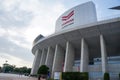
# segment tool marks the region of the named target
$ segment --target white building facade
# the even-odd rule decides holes
[[[118,79],[118,75],[120,72],[120,42],[119,44],[120,38],[120,19],[119,17],[101,21],[97,21],[96,11],[95,6],[93,2],[88,2],[83,4],[82,4],[72,8],[60,16],[56,22],[56,26],[55,33],[46,37],[44,37],[40,35],[36,38],[33,45],[32,52],[35,56],[32,69],[31,71],[31,75],[37,74],[37,72],[38,68],[42,65],[46,65],[50,68],[51,76],[53,77],[55,72],[70,72],[74,71],[85,72],[89,72],[89,78],[92,80],[102,79],[104,73],[106,72],[110,73],[111,79],[120,80]]]

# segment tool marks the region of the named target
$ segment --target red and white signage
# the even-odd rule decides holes
[[[57,19],[56,24],[55,32],[60,31],[64,29],[64,30],[77,27],[82,28],[84,27],[80,25],[82,25],[89,24],[97,21],[96,12],[95,6],[93,2],[90,1],[90,2],[85,3],[74,7],[67,11],[63,14]]]
[[[64,27],[74,23],[74,11],[73,9],[70,13],[64,16],[63,15],[61,19],[62,21],[62,26]]]
[[[72,11],[66,16],[64,16],[62,17],[62,21],[65,21],[72,17],[74,14],[74,10]]]

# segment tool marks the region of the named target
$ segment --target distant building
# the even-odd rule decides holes
[[[99,21],[97,21],[96,11],[95,6],[93,2],[88,2],[74,7],[64,13],[57,19],[56,24],[55,33],[43,38],[38,40],[38,36],[37,38],[37,42],[36,40],[33,45],[32,52],[35,56],[32,69],[31,72],[32,75],[36,74],[38,69],[41,65],[47,65],[50,69],[53,78],[55,72],[67,72],[76,71],[85,72],[89,72],[89,76],[90,80],[96,80],[100,79],[101,80],[103,78],[103,74],[106,72],[110,73],[111,80],[120,80],[118,79],[118,75],[120,72],[120,17],[113,18],[105,20]]]

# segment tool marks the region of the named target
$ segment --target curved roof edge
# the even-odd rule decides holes
[[[100,21],[99,21],[92,23],[84,25],[80,25],[86,28],[81,28],[77,27],[66,30],[61,31],[57,32],[54,33],[46,37],[39,40],[38,39],[38,43],[37,41],[33,46],[32,51],[33,55],[39,43],[43,43],[42,42],[51,38],[55,37],[64,33],[70,32],[75,30],[88,28],[94,26],[100,25],[104,24],[111,23],[115,22],[120,21],[120,17],[116,18],[106,20]]]

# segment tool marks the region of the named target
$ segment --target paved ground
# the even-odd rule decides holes
[[[12,74],[8,74],[0,73],[0,80],[37,80],[37,78],[29,77],[23,76]]]
[[[8,77],[1,77],[0,80],[38,80],[35,78],[20,78]]]

